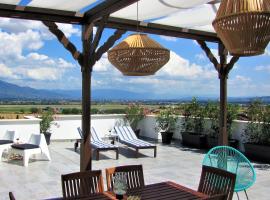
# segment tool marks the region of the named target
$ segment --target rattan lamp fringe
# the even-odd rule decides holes
[[[215,19],[212,24],[218,35],[230,53],[231,54],[237,56],[251,56],[256,55],[263,54],[266,47],[269,41],[270,37],[270,0],[222,0]]]
[[[170,51],[162,47],[161,45],[150,38],[145,34],[132,34],[112,49],[108,51],[108,58],[111,63],[126,76],[144,76],[151,75],[155,74],[158,70],[168,62],[170,57]]]

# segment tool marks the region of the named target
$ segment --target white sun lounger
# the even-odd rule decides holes
[[[156,145],[154,145],[150,143],[140,139],[138,139],[136,135],[130,126],[115,126],[114,129],[119,138],[119,141],[124,144],[135,149],[136,151],[136,157],[138,157],[138,153],[139,149],[154,149],[154,157],[156,157],[156,152],[157,150]]]
[[[99,152],[101,151],[105,151],[112,150],[116,151],[116,159],[120,158],[119,157],[119,153],[118,146],[104,142],[99,136],[94,128],[95,127],[91,127],[91,144],[96,153],[96,160],[99,160]],[[82,138],[82,135],[83,137],[82,131],[80,127],[77,128],[77,129]]]

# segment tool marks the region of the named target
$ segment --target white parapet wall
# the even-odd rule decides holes
[[[57,115],[55,118],[54,122],[52,123],[51,130],[52,135],[51,138],[53,140],[80,139],[80,136],[77,130],[78,127],[81,127],[81,115]],[[113,129],[114,125],[122,121],[124,115],[114,114],[110,114],[112,115],[92,115],[91,118],[91,125],[95,127],[97,133],[103,136]]]
[[[40,127],[39,122],[40,124],[40,119],[35,118],[31,117],[33,118],[21,119],[12,119],[0,120],[0,138],[2,138],[6,132],[6,131],[10,130],[11,131],[15,131],[16,135],[15,137],[20,139],[19,140],[22,142],[27,142],[32,134],[39,134],[40,132]]]
[[[139,123],[138,127],[141,131],[140,132],[141,136],[159,140],[161,139],[161,135],[155,130],[156,122],[155,115],[149,115]],[[232,138],[235,139],[239,140],[239,145],[240,150],[244,150],[243,143],[244,139],[245,139],[244,135],[244,131],[248,122],[246,121],[236,120],[233,122],[232,129]],[[183,122],[183,116],[179,116],[178,119],[177,124],[177,128],[174,132],[173,138],[176,139],[182,139],[181,134],[181,125]],[[208,119],[206,119],[206,127],[205,131],[206,135],[209,128],[210,124]]]
[[[80,139],[80,135],[78,134],[77,127],[81,127],[81,115],[57,115],[52,123],[50,132],[52,133],[51,140],[71,140]],[[0,138],[5,134],[7,130],[14,130],[21,141],[27,142],[31,134],[40,134],[40,119],[30,116],[26,116],[25,119],[4,120],[0,120]],[[97,132],[101,137],[108,133],[112,130],[114,126],[120,123],[123,123],[123,119],[124,115],[118,114],[112,114],[108,115],[92,115],[91,125],[94,126]],[[158,140],[161,139],[161,135],[155,130],[156,122],[155,115],[149,115],[140,122],[138,127],[141,131],[140,134],[142,136]],[[245,121],[235,120],[233,125],[232,138],[240,140],[240,149],[243,150],[242,142],[244,139],[243,135],[247,122]],[[179,116],[177,123],[178,125],[173,137],[181,140],[181,126],[183,118],[182,116]],[[205,123],[209,125],[209,121]]]

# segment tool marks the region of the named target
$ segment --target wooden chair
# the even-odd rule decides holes
[[[198,189],[198,191],[203,193],[209,195],[215,199],[214,195],[219,195],[219,194],[223,195],[226,194],[226,198],[223,200],[231,200],[233,196],[234,188],[236,179],[236,175],[234,174],[220,169],[207,166],[203,166],[202,169],[201,177]],[[222,197],[218,198],[218,196],[216,199],[222,199]]]
[[[128,165],[126,166],[120,166],[112,168],[107,168],[106,171],[106,175],[107,187],[108,191],[112,191],[113,190],[114,180],[115,173],[120,172],[126,172],[127,174],[127,189],[131,189],[140,188],[144,186],[145,184],[144,180],[143,169],[142,165]]]
[[[9,192],[9,199],[11,200],[15,200],[15,198],[12,192]]]
[[[101,170],[96,170],[94,171],[79,172],[63,175],[61,177],[62,181],[62,185],[63,199],[67,199],[71,200],[72,199],[76,199],[86,197],[95,194],[101,193],[104,191],[102,174]]]

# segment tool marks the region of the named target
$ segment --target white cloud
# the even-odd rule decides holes
[[[0,77],[5,78],[17,78],[16,75],[14,75],[11,69],[2,63],[0,63]]]
[[[109,61],[108,58],[107,53],[104,53],[100,60],[96,62],[96,64],[94,66],[93,70],[96,72],[104,72],[109,71],[110,68],[113,67]]]
[[[214,78],[218,75],[217,74],[215,70],[209,70],[209,69],[193,63],[191,63],[186,59],[183,58],[174,52],[172,50],[170,53],[170,61],[156,74],[161,75],[168,75],[174,77],[181,77],[187,79],[191,79],[204,78],[209,79]]]
[[[5,31],[9,33],[13,33],[15,34],[27,32],[29,30],[39,32],[40,36],[44,39],[51,39],[55,37],[48,31],[48,29],[42,22],[29,20],[22,20],[6,18],[0,18],[0,24],[1,30]],[[63,31],[67,37],[71,37],[72,35],[76,36],[80,36],[81,34],[81,30],[70,24],[65,24],[57,23],[58,28]]]
[[[160,38],[167,41],[171,41],[174,42],[178,40],[178,38],[174,37],[164,36],[160,36]]]
[[[1,77],[12,79],[39,80],[55,80],[60,79],[67,70],[75,67],[74,63],[71,63],[60,57],[56,58],[52,58],[47,55],[36,52],[43,47],[45,39],[42,34],[45,30],[37,22],[28,21],[29,23],[22,22],[22,28],[19,32],[14,24],[14,20],[0,19],[0,27],[2,28],[0,31],[0,63]],[[12,24],[8,24],[9,21]],[[71,30],[71,27],[67,28]],[[28,54],[24,53],[28,51]]]
[[[20,75],[22,75],[22,77],[31,79],[36,80],[57,80],[61,78],[63,73],[60,72],[62,71],[56,68],[52,68],[40,67],[38,68],[33,69],[25,68],[17,68],[17,73]]]
[[[268,66],[256,66],[255,69],[257,71],[261,71],[270,72],[270,65]]]

